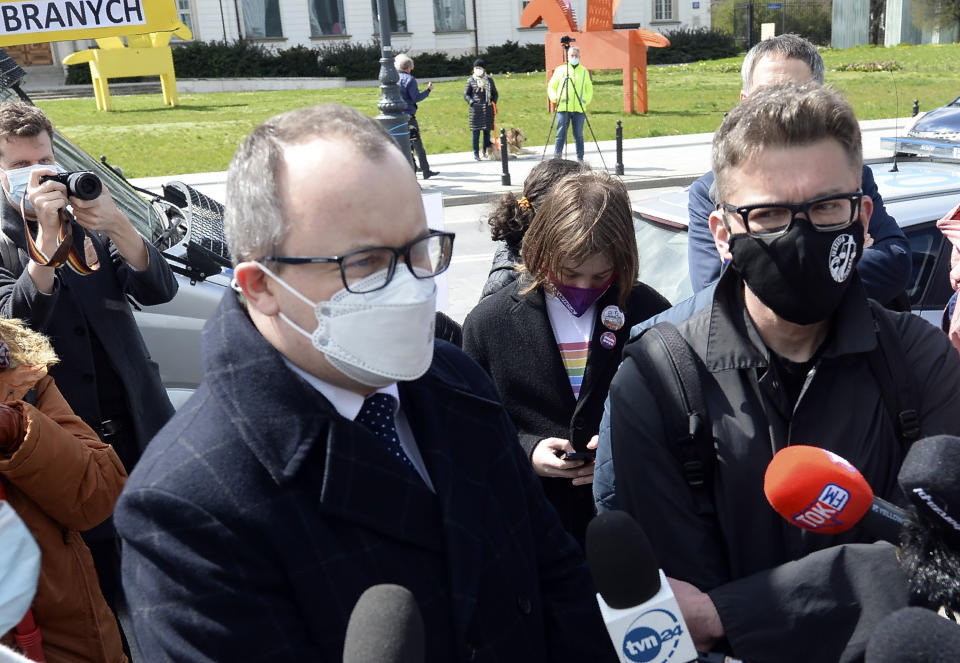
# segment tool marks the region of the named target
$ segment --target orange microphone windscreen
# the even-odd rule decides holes
[[[843,458],[822,448],[804,445],[791,445],[777,452],[765,471],[764,492],[769,503],[785,519],[797,526],[810,531],[826,534],[836,534],[847,531],[857,523],[870,508],[874,495],[869,485],[857,469]]]

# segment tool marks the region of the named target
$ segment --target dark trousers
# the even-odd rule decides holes
[[[472,145],[474,154],[479,156],[479,139],[481,131],[475,129],[472,133]],[[488,147],[492,146],[492,143],[490,139],[490,130],[484,128],[483,133],[483,146],[484,150]]]
[[[409,116],[409,136],[411,148],[414,152],[419,162],[419,167],[422,172],[427,173],[430,169],[428,164],[427,157],[421,136],[419,125],[415,115]]]

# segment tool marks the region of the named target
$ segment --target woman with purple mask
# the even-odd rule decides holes
[[[593,456],[607,392],[633,325],[668,308],[670,303],[651,288],[637,281],[638,259],[631,207],[626,189],[620,181],[602,173],[581,172],[564,177],[545,195],[522,241],[520,279],[482,301],[464,321],[464,349],[491,375],[543,486],[569,532],[583,544],[586,526],[594,514],[592,490]]]

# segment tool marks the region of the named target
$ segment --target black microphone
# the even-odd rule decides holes
[[[660,569],[648,539],[639,524],[625,511],[609,511],[595,518],[589,523],[586,533],[586,556],[598,593],[597,599],[608,633],[622,663],[632,663],[636,661],[669,660],[673,663],[687,663],[697,660],[698,655],[666,577]]]
[[[904,529],[899,556],[900,561],[908,580],[913,603],[936,610],[942,607],[951,612],[960,612],[960,477],[960,437],[941,435],[917,441],[912,445],[905,458],[898,476],[899,485],[912,504],[911,520]]]
[[[865,663],[956,663],[960,658],[960,625],[942,617],[930,610],[916,607],[907,607],[890,614],[879,623],[869,641],[866,649]]]
[[[406,588],[393,584],[379,584],[366,589],[358,600],[352,612],[346,630],[343,663],[423,663],[425,659],[424,648],[424,627],[421,614],[413,594]]]

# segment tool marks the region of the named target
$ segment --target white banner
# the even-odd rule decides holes
[[[137,26],[147,24],[142,0],[28,0],[19,2],[0,2],[0,35],[7,35],[128,26]]]

